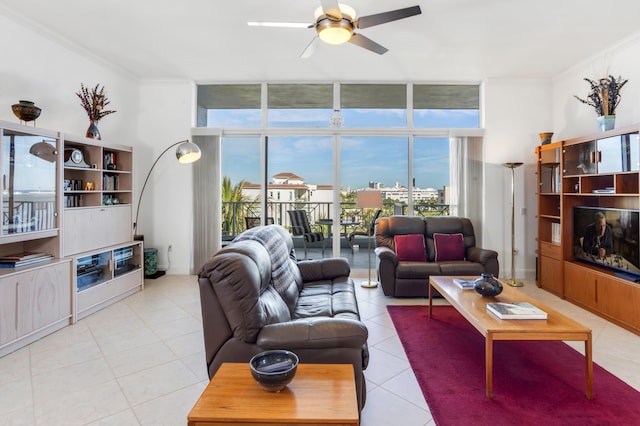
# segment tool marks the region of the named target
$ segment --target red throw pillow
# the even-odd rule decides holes
[[[408,234],[406,235],[398,235],[394,236],[395,250],[399,261],[426,261],[426,254],[424,236],[423,234]]]
[[[461,233],[453,234],[434,233],[433,235],[435,248],[435,261],[459,261],[465,259],[464,237]]]

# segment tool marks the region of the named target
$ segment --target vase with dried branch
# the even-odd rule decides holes
[[[75,94],[80,98],[82,106],[88,115],[90,120],[90,124],[86,134],[86,138],[101,139],[101,136],[97,126],[98,121],[107,115],[117,112],[114,110],[106,110],[105,107],[110,104],[104,90],[104,86],[100,87],[98,83],[94,88],[90,89],[85,86],[81,82],[81,90]]]
[[[592,80],[588,78],[584,78],[590,85],[590,91],[586,99],[575,96],[582,103],[592,106],[595,110],[598,116],[598,120],[601,130],[608,130],[613,129],[615,121],[615,111],[621,99],[621,89],[628,82],[628,78],[624,80],[620,77],[616,78],[610,74],[609,76],[598,80]]]

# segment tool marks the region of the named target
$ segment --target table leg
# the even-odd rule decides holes
[[[586,373],[586,395],[588,399],[593,399],[593,393],[592,389],[593,385],[593,374],[592,351],[592,337],[590,332],[585,341],[585,351]]]
[[[429,318],[432,318],[432,296],[433,288],[429,280],[428,284],[429,288],[428,290],[429,304]]]
[[[485,362],[486,384],[486,398],[492,398],[492,370],[493,348],[493,338],[491,333],[488,333],[485,340]]]

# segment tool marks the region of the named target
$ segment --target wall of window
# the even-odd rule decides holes
[[[368,187],[381,190],[385,199],[385,214],[428,215],[450,213],[450,129],[478,129],[480,120],[479,85],[350,84],[264,84],[199,86],[198,91],[198,126],[215,128],[222,136],[220,162],[223,184],[227,183],[231,188],[223,188],[223,195],[241,183],[244,187],[243,195],[233,207],[244,216],[259,216],[262,223],[288,224],[287,209],[302,208],[308,211],[312,224],[321,219],[346,218],[359,218],[354,203],[357,191]],[[221,237],[231,237],[251,225],[247,218],[228,219]],[[223,220],[232,208],[223,201],[222,214]],[[339,247],[339,225],[335,224],[333,238]]]

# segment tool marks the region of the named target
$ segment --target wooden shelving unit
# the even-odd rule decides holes
[[[0,357],[32,342],[143,288],[143,249],[141,241],[133,241],[132,229],[133,173],[133,149],[125,145],[116,145],[29,126],[0,121],[0,173],[7,178],[3,193],[3,221],[0,230],[0,256],[29,252],[45,253],[52,256],[49,260],[24,266],[0,268]],[[106,263],[100,279],[89,288],[78,288],[78,267],[92,254],[98,254]]]
[[[589,207],[640,210],[640,126],[615,130],[540,146],[535,149],[538,162],[537,174],[539,187],[538,198],[538,286],[600,315],[640,335],[640,315],[637,308],[640,304],[640,286],[632,276],[593,264],[579,261],[574,258],[575,251],[573,213],[575,207]]]

